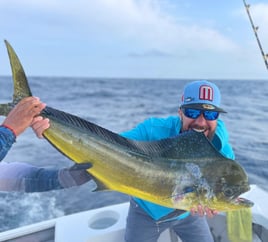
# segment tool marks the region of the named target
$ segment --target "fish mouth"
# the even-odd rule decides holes
[[[255,204],[253,202],[243,197],[242,197],[244,193],[250,190],[250,186],[248,186],[247,184],[243,186],[239,186],[241,187],[231,196],[230,196],[228,200],[232,203],[236,205],[242,206],[245,207],[251,207]],[[240,196],[241,194],[241,198]]]
[[[253,202],[247,199],[242,197],[239,197],[231,201],[235,204],[240,205],[241,205],[245,207],[251,207],[255,204]]]

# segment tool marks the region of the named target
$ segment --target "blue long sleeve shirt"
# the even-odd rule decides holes
[[[121,135],[127,138],[139,141],[149,141],[158,140],[170,137],[173,137],[179,134],[181,129],[181,119],[177,116],[171,116],[167,118],[152,118],[148,119],[141,123],[133,129],[129,131],[121,133]],[[223,154],[226,158],[234,159],[234,154],[231,146],[229,143],[229,137],[226,129],[224,123],[220,120],[218,120],[215,135],[212,141],[213,144],[219,152]],[[155,204],[138,198],[133,198],[154,220],[158,220],[174,211],[174,209]],[[182,218],[189,215],[189,212],[187,212],[179,218]]]
[[[13,191],[36,192],[40,192],[57,189],[61,189],[63,188],[59,182],[58,175],[58,170],[52,170],[36,167],[28,164],[16,162],[9,163],[1,162],[0,165],[0,190],[5,191]],[[13,144],[16,140],[16,138],[12,131],[5,127],[0,126],[0,161],[4,159]]]
[[[0,126],[0,161],[3,160],[6,155],[13,144],[16,140],[16,138],[13,132],[7,128],[2,126]]]

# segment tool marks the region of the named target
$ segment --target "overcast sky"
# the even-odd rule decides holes
[[[7,39],[16,51],[23,65],[27,75],[40,76],[113,77],[166,78],[189,78],[202,79],[206,78],[235,79],[268,79],[268,73],[261,55],[242,0],[224,0],[218,1],[204,0],[62,0],[0,0],[0,49],[0,75],[11,75],[6,49],[3,40]],[[250,11],[255,24],[259,26],[259,35],[264,51],[268,53],[268,0],[247,0],[251,5]]]

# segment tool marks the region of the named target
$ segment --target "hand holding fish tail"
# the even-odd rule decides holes
[[[44,109],[46,105],[40,101],[40,99],[36,97],[27,97],[23,99],[11,110],[6,118],[3,123],[3,126],[5,126],[9,128],[13,131],[14,135],[18,136],[20,134],[28,127],[30,126],[34,118]]]
[[[48,118],[44,118],[40,116],[36,117],[35,117],[32,122],[31,125],[32,128],[38,138],[43,138],[43,132],[47,129],[48,129],[50,125],[49,120]]]

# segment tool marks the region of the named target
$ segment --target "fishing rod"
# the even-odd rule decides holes
[[[247,13],[253,30],[258,44],[260,50],[266,66],[266,67],[268,71],[268,63],[267,58],[268,60],[268,54],[265,54],[262,47],[261,43],[259,39],[257,31],[258,31],[258,26],[255,26],[254,24],[249,10],[250,6],[251,5],[247,4],[245,0],[243,0],[245,8]]]

